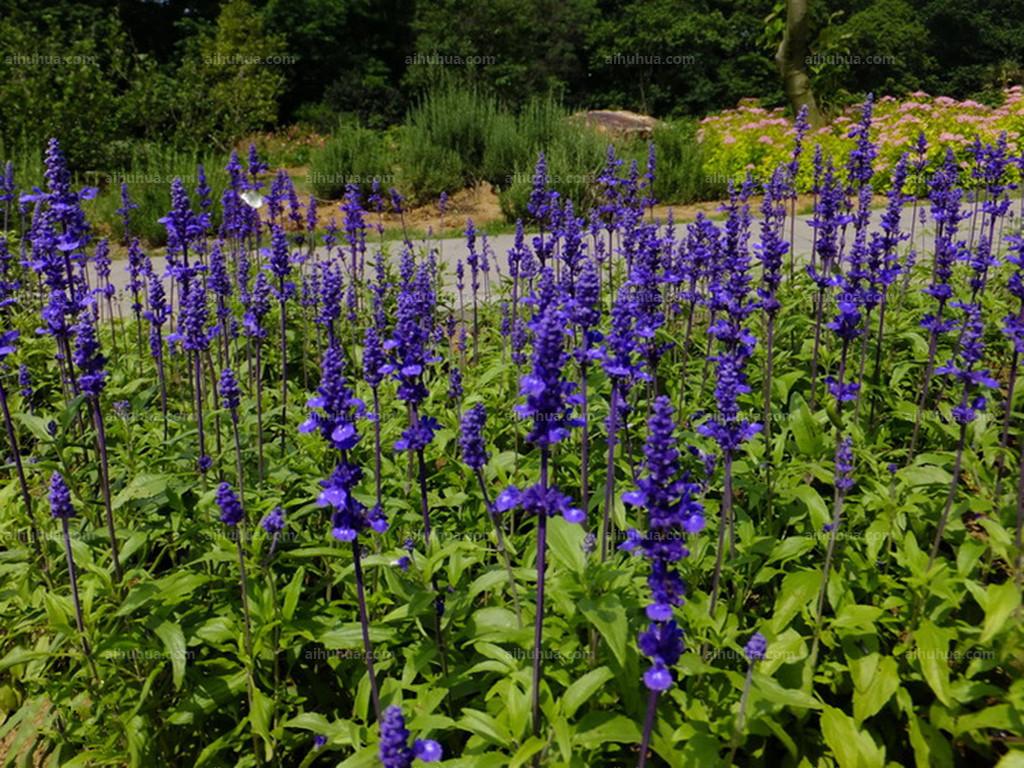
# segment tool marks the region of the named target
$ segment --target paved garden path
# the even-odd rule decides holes
[[[455,284],[454,272],[457,261],[466,257],[467,253],[465,240],[460,237],[430,241],[430,245],[439,250],[439,260],[444,268],[445,288],[453,288]],[[491,280],[497,280],[500,274],[507,275],[507,254],[514,244],[514,234],[488,236],[488,244],[494,257],[489,259],[489,272]],[[805,263],[812,246],[813,230],[809,224],[810,216],[798,214],[794,231],[797,259]],[[113,263],[111,281],[120,293],[128,284],[127,260],[121,259]],[[914,244],[920,253],[929,254],[931,247],[931,224],[923,228],[919,222],[915,228]],[[760,226],[756,210],[752,210],[754,219],[751,230],[751,244],[759,240]],[[902,222],[903,231],[909,232],[913,209],[909,206],[903,211]],[[400,241],[387,241],[391,260],[397,260],[401,247]],[[153,266],[158,273],[162,273],[166,265],[164,256],[152,256]],[[878,230],[882,209],[875,209],[872,213],[872,230]],[[685,236],[684,228],[688,221],[676,221],[677,238]],[[414,247],[419,251],[429,246],[427,240],[413,240]],[[964,222],[962,229],[963,236],[967,237],[970,229],[970,222]],[[482,249],[482,237],[477,237],[477,250]],[[848,246],[852,233],[852,227],[847,230]],[[372,253],[374,245],[368,242],[368,251]],[[788,222],[786,228],[786,237],[790,236]],[[901,247],[905,249],[909,246],[906,240]],[[531,241],[534,235],[527,235],[527,242]]]

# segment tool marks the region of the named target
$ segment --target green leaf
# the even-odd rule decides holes
[[[572,718],[578,709],[603,687],[606,682],[614,677],[613,672],[604,665],[589,672],[571,684],[562,695],[561,702],[562,710],[566,718]]]
[[[487,640],[501,642],[510,640],[510,633],[517,632],[520,628],[516,616],[512,611],[505,608],[493,607],[487,607],[475,611],[469,619],[467,630],[476,641]]]
[[[948,486],[952,478],[951,474],[941,467],[930,465],[913,465],[899,471],[896,476],[910,486],[938,485],[943,486]]]
[[[925,620],[914,634],[917,647],[917,656],[924,677],[941,702],[947,706],[951,705],[952,698],[950,690],[950,673],[948,661],[949,630],[941,630],[929,621]]]
[[[629,622],[624,607],[616,594],[604,594],[596,601],[588,598],[579,601],[579,609],[592,625],[598,629],[620,666],[625,666]]]
[[[808,456],[816,456],[820,453],[821,447],[820,431],[812,413],[806,403],[800,399],[798,406],[791,411],[789,422],[789,427],[793,434],[799,452]]]
[[[821,730],[826,743],[833,753],[840,768],[884,768],[884,748],[879,748],[867,732],[859,729],[855,721],[840,710],[832,707],[826,707],[821,715]]]
[[[530,758],[537,754],[545,748],[546,742],[536,737],[529,737],[522,745],[513,756],[508,768],[519,768],[529,762]]]
[[[777,599],[771,625],[773,634],[779,634],[789,625],[790,621],[808,605],[817,595],[820,587],[822,575],[820,571],[811,571],[803,570],[790,573],[783,579],[781,590]]]
[[[282,615],[286,621],[290,621],[293,617],[301,594],[305,571],[304,566],[299,566],[296,571],[291,581],[283,591],[282,610]]]
[[[883,609],[876,606],[848,604],[841,609],[832,624],[834,629],[858,629],[874,633],[876,629],[875,625],[877,620],[883,613]]]
[[[582,526],[570,523],[560,516],[550,518],[548,522],[548,544],[554,559],[564,568],[579,575],[583,574],[586,564],[582,545],[585,535]]]
[[[814,548],[815,544],[815,540],[811,537],[803,536],[790,536],[781,540],[773,549],[765,563],[772,563],[778,561],[786,561],[798,557]],[[806,486],[801,486],[798,490],[808,489],[812,491],[816,494],[817,492]],[[820,500],[820,496],[816,497]]]
[[[458,721],[457,726],[499,746],[506,747],[512,742],[511,736],[490,714],[474,709],[462,709],[462,718]]]
[[[640,741],[641,735],[638,727],[634,721],[621,715],[616,715],[606,712],[594,712],[588,714],[579,722],[574,739],[574,744],[585,749],[592,749],[609,742],[622,743],[636,743]]]
[[[807,507],[813,531],[820,531],[823,525],[828,521],[830,514],[826,505],[819,492],[815,489],[807,485],[801,485],[793,491],[794,497],[800,500]]]
[[[811,695],[803,690],[792,688],[786,688],[773,678],[756,671],[753,676],[755,689],[763,698],[772,703],[780,705],[805,709],[820,709],[823,705]]]
[[[116,511],[129,501],[149,499],[161,495],[167,489],[169,478],[165,475],[144,474],[134,477],[129,484],[116,495],[112,502],[112,508]]]
[[[175,689],[180,690],[185,671],[187,654],[186,642],[180,624],[164,621],[155,628],[154,632],[161,640],[172,666],[172,678]]]
[[[988,642],[1002,630],[1009,618],[1021,603],[1021,595],[1011,579],[1001,584],[990,584],[987,588],[984,608],[985,612],[985,619],[981,636],[979,642],[983,644]]]
[[[252,707],[250,718],[254,732],[266,740],[270,741],[270,726],[273,717],[274,705],[274,700],[266,695],[255,685],[252,689]]]
[[[894,658],[887,656],[880,659],[870,682],[865,688],[854,687],[853,704],[854,718],[858,723],[878,713],[900,687],[900,681],[898,671],[898,664]]]

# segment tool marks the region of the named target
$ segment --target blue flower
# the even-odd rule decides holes
[[[755,632],[748,641],[744,648],[744,653],[749,662],[761,661],[765,658],[767,650],[767,639],[759,632]]]
[[[418,759],[424,762],[436,762],[442,758],[442,749],[436,741],[416,739],[410,748],[409,744],[410,734],[406,727],[403,715],[400,707],[393,705],[384,710],[381,717],[379,755],[384,768],[410,768],[414,759]]]
[[[228,526],[238,526],[244,519],[244,510],[240,501],[229,483],[224,482],[219,485],[216,494],[216,502],[221,511],[220,520]]]
[[[461,424],[460,446],[463,459],[467,466],[475,470],[482,469],[488,460],[488,456],[483,435],[487,415],[485,406],[481,403],[477,403],[465,412]]]
[[[62,476],[59,472],[54,472],[51,478],[49,494],[49,501],[51,509],[51,514],[53,518],[62,519],[68,519],[75,516],[75,511],[71,499],[70,492]]]

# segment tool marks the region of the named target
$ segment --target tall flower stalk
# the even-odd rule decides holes
[[[360,534],[368,529],[381,533],[387,529],[387,522],[379,506],[368,509],[354,497],[353,490],[362,477],[362,470],[350,460],[350,453],[360,440],[354,419],[363,412],[363,403],[354,396],[348,384],[344,370],[344,358],[339,346],[329,346],[324,355],[321,382],[316,395],[307,404],[315,410],[299,429],[303,432],[318,431],[340,455],[340,460],[329,478],[321,483],[323,490],[319,497],[319,505],[332,507],[331,533],[336,540],[351,543],[357,598],[367,672],[370,682],[372,700],[376,717],[381,717],[380,700],[373,660],[373,649],[369,634],[369,620],[366,602]]]
[[[986,409],[986,397],[976,392],[978,388],[998,389],[998,382],[984,369],[979,366],[984,357],[983,335],[985,330],[978,304],[954,302],[952,306],[963,311],[962,329],[957,358],[949,360],[935,371],[936,375],[947,376],[960,383],[961,392],[958,404],[952,408],[953,419],[959,426],[959,434],[951,481],[945,504],[938,523],[929,555],[928,568],[930,569],[937,555],[956,495],[965,447],[967,426],[976,418],[977,412]]]
[[[765,185],[762,207],[761,235],[760,242],[754,248],[762,267],[761,284],[757,291],[761,308],[765,316],[765,364],[763,384],[763,420],[766,450],[769,464],[769,493],[771,487],[770,472],[772,412],[771,403],[771,391],[773,375],[775,324],[781,305],[777,295],[782,276],[781,272],[785,254],[791,250],[783,235],[786,214],[785,203],[785,182],[780,169],[774,173],[769,183]],[[791,280],[793,267],[791,254],[790,261]],[[806,111],[801,109],[801,114],[806,121]]]
[[[912,461],[916,451],[922,418],[929,399],[936,355],[940,338],[951,329],[952,323],[945,315],[946,307],[953,295],[951,282],[954,264],[961,259],[966,247],[964,243],[957,239],[960,223],[966,215],[960,210],[962,191],[958,184],[959,178],[959,167],[952,150],[948,148],[943,167],[934,173],[929,183],[929,194],[931,202],[931,216],[936,225],[932,281],[924,291],[935,300],[936,306],[933,312],[925,316],[920,325],[929,331],[928,355],[916,409],[914,426],[908,454],[908,464]]]
[[[104,368],[107,359],[101,354],[91,313],[85,311],[76,327],[74,362],[80,371],[78,382],[80,390],[87,400],[96,433],[96,442],[99,459],[100,483],[105,515],[105,520],[111,547],[112,562],[115,582],[121,582],[123,574],[119,558],[119,550],[112,509],[109,466],[105,427],[100,399],[107,374]]]
[[[246,516],[243,503],[235,493],[230,484],[224,482],[219,485],[215,497],[216,503],[220,511],[220,521],[228,527],[235,541],[239,575],[240,594],[244,623],[244,636],[250,713],[254,708],[256,683],[254,672],[255,658],[253,654],[252,624],[248,593],[248,583],[245,547],[243,543],[246,528],[245,521]],[[252,734],[254,756],[258,765],[262,765],[261,751],[255,730]]]
[[[568,497],[550,482],[549,469],[551,447],[568,438],[571,428],[581,425],[573,414],[575,384],[565,379],[564,371],[568,358],[565,348],[566,323],[564,313],[556,302],[553,273],[550,268],[543,268],[535,312],[530,324],[533,335],[532,371],[521,378],[520,394],[526,402],[515,407],[518,417],[530,421],[531,427],[526,439],[540,449],[540,472],[538,482],[523,491],[512,485],[501,493],[494,504],[501,513],[519,507],[537,519],[537,588],[533,651],[532,728],[534,736],[539,736],[541,728],[540,687],[542,678],[543,630],[547,545],[547,518],[560,512],[571,524],[585,521],[585,513],[572,505]]]
[[[715,388],[717,413],[698,427],[699,433],[715,440],[721,450],[723,467],[723,487],[716,559],[709,609],[713,613],[716,607],[727,546],[731,558],[735,552],[735,522],[733,510],[733,459],[742,445],[760,431],[763,426],[740,417],[739,397],[751,391],[746,382],[745,365],[753,353],[757,340],[744,323],[757,306],[751,297],[748,250],[749,208],[746,202],[750,187],[745,183],[743,190],[732,190],[724,232],[722,268],[710,286],[711,309],[719,317],[708,329],[709,339],[718,340],[718,354],[710,358],[716,363],[717,378]]]
[[[77,629],[80,635],[83,652],[94,679],[99,680],[92,656],[92,651],[86,633],[78,586],[77,570],[72,551],[69,526],[69,520],[76,515],[69,490],[60,472],[54,472],[51,478],[49,497],[52,517],[61,521],[62,534]]]
[[[486,422],[486,407],[481,403],[477,403],[464,413],[461,424],[460,446],[464,463],[470,467],[480,487],[486,509],[494,530],[499,554],[507,572],[509,588],[518,624],[522,626],[522,615],[518,591],[498,513],[491,501],[484,475],[484,468],[489,457],[486,450],[483,432]]]
[[[42,548],[39,529],[35,515],[32,496],[29,489],[5,388],[0,376],[0,409],[3,415],[5,428],[27,517],[29,521],[32,544],[44,572],[48,571],[48,564]],[[15,330],[0,333],[0,363],[15,351],[15,345],[20,333]]]
[[[746,718],[746,710],[752,685],[753,673],[756,663],[765,659],[767,651],[767,640],[760,632],[755,632],[744,647],[744,655],[747,660],[748,665],[743,688],[739,704],[735,729],[727,765],[733,765],[736,752],[741,742]]]
[[[291,270],[288,242],[283,230],[277,226],[273,226],[269,267],[277,281],[275,291],[279,303],[281,375],[281,448],[283,454],[285,447],[287,415],[287,303],[294,290],[294,285],[287,280]]]
[[[620,419],[628,392],[636,381],[647,381],[648,375],[640,365],[636,323],[636,315],[633,288],[628,284],[621,287],[611,310],[610,329],[602,353],[603,368],[610,380],[609,412],[606,430],[606,468],[603,512],[599,536],[601,562],[606,561],[609,550],[609,540],[611,533],[611,511],[614,499],[615,475],[615,450],[617,445]]]
[[[263,342],[267,337],[267,332],[263,325],[263,321],[269,310],[270,286],[262,271],[256,277],[252,291],[248,294],[248,303],[243,319],[243,331],[251,340],[254,349],[255,363],[255,382],[257,429],[258,479],[261,483],[264,475],[263,414],[262,352]]]
[[[649,626],[639,637],[639,649],[651,662],[642,679],[649,692],[639,759],[640,768],[645,766],[659,695],[675,683],[674,667],[685,648],[682,630],[675,621],[674,609],[682,604],[685,587],[676,565],[690,553],[684,543],[685,534],[697,534],[705,527],[704,509],[698,498],[701,486],[690,482],[680,466],[680,453],[675,435],[674,410],[668,397],[660,396],[655,400],[649,422],[644,465],[647,474],[637,481],[638,489],[622,495],[624,502],[647,511],[647,529],[643,535],[631,529],[627,541],[619,547],[630,552],[639,549],[650,561],[651,569],[647,579],[652,601],[645,607]]]
[[[169,318],[169,311],[161,278],[153,270],[151,264],[147,264],[148,268],[148,308],[144,314],[150,325],[149,336],[150,353],[153,358],[158,380],[163,427],[163,435],[165,442],[168,437],[168,393],[164,357],[164,345],[162,328]]]

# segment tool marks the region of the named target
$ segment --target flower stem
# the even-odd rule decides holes
[[[645,768],[647,761],[648,750],[651,736],[656,715],[657,702],[659,694],[658,690],[650,690],[649,692],[639,757],[638,768]]]
[[[364,580],[361,561],[361,553],[358,538],[352,540],[354,570],[357,594],[359,615],[364,651],[365,662],[370,683],[371,697],[375,715],[379,722],[381,716],[379,693],[374,667],[373,654],[373,648],[369,633],[369,622],[365,595]]]
[[[21,456],[4,387],[0,381],[0,407],[3,413],[5,426],[11,453],[14,460],[20,488],[29,521],[33,546],[40,561],[43,572],[48,572],[48,562],[42,549],[40,535],[33,507],[31,494],[29,490]]]
[[[540,691],[542,668],[542,633],[543,629],[546,559],[547,511],[542,509],[538,517],[536,566],[537,570],[537,592],[534,628],[532,705],[532,730],[534,737],[539,738],[541,729],[540,698]],[[543,490],[547,492],[549,451],[548,446],[541,446],[540,484]]]
[[[608,549],[608,539],[610,535],[610,519],[614,493],[615,472],[614,467],[614,455],[616,444],[616,438],[618,411],[618,387],[613,380],[610,401],[607,441],[607,459],[603,517],[602,521],[600,550],[602,563],[607,559]]]
[[[73,556],[71,544],[68,517],[62,517],[62,532],[71,590],[77,628],[80,634],[83,651],[94,680],[99,680],[91,652],[91,648],[85,633],[84,620],[79,595],[77,577],[77,571]]]
[[[962,459],[965,446],[967,423],[965,422],[960,424],[960,429],[956,456],[952,473],[952,477],[946,501],[942,512],[929,555],[928,567],[926,573],[930,570],[936,558],[955,498],[959,480],[959,476],[962,464]],[[963,399],[966,403],[967,397],[966,391]]]
[[[520,602],[509,555],[498,516],[491,503],[484,479],[482,469],[476,469],[475,473],[482,492],[487,509],[495,531],[498,549],[508,576],[509,586],[519,627],[523,626]]]
[[[730,556],[735,558],[735,535],[732,514],[732,460],[731,451],[727,450],[723,454],[724,472],[722,505],[718,535],[718,547],[715,568],[712,583],[712,590],[709,605],[709,611],[712,617],[718,600],[721,574],[726,546],[726,532],[729,531],[729,540]]]
[[[114,571],[115,583],[119,583],[122,579],[122,570],[119,558],[119,551],[114,522],[111,499],[108,461],[105,428],[99,401],[95,398],[89,398],[90,404],[92,410],[100,462],[101,488],[105,513],[105,520],[111,545],[112,563]]]

